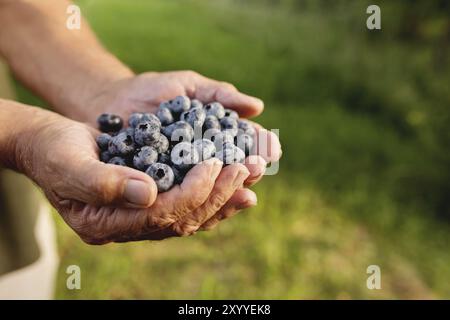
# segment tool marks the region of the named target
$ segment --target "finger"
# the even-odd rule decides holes
[[[256,132],[252,154],[258,155],[262,157],[266,162],[274,162],[278,161],[281,157],[282,153],[280,141],[278,137],[275,133],[264,128],[260,125],[252,121],[250,121],[255,128]]]
[[[241,210],[255,206],[256,206],[257,202],[257,197],[255,193],[249,189],[243,188],[236,191],[229,201],[222,207],[220,211],[211,218],[204,223],[198,230],[203,231],[211,230],[218,225],[220,221],[231,217],[237,214]]]
[[[160,194],[152,207],[145,214],[149,226],[156,226],[155,228],[145,231],[153,232],[157,229],[167,227],[173,224],[198,208],[205,202],[213,189],[216,180],[222,168],[222,162],[216,158],[212,158],[194,166],[188,173],[184,179],[182,184],[174,187],[169,191]]]
[[[221,172],[216,181],[212,191],[205,203],[183,219],[179,220],[172,226],[172,230],[178,235],[185,236],[192,234],[206,221],[219,211],[232,196],[237,189],[242,187],[244,182],[250,173],[244,165],[240,164],[234,164],[224,168]]]
[[[251,186],[258,182],[263,176],[265,172],[267,166],[267,162],[261,156],[255,155],[251,155],[246,158],[244,163],[250,173],[244,184],[246,186]]]
[[[253,117],[258,115],[263,111],[264,107],[263,101],[255,97],[250,96],[240,92],[232,85],[225,82],[221,82],[205,78],[200,79],[195,92],[196,98],[202,101],[218,101],[228,108],[234,109],[243,117]]]
[[[94,205],[110,205],[121,206],[131,208],[144,208],[148,207],[155,201],[157,194],[157,187],[154,181],[149,176],[142,172],[126,167],[103,163],[91,157],[79,154],[68,158],[61,176],[65,177],[64,181],[57,181],[55,188],[61,198],[75,200]]]

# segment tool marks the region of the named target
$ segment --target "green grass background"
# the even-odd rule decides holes
[[[86,245],[57,217],[58,235],[61,264],[57,282],[57,299],[109,298],[266,299],[293,299],[450,298],[449,157],[447,124],[450,104],[448,59],[441,52],[449,44],[441,31],[449,21],[438,10],[420,20],[420,31],[404,35],[399,24],[400,12],[407,12],[407,2],[400,5],[381,1],[383,31],[369,32],[365,26],[367,1],[338,1],[334,3],[301,1],[249,1],[86,0],[78,1],[84,14],[106,47],[137,72],[193,69],[207,76],[231,82],[241,90],[266,100],[266,112],[256,119],[269,128],[279,128],[283,151],[279,174],[267,177],[254,188],[259,198],[258,206],[223,223],[216,230],[187,238],[94,247]],[[82,272],[82,290],[66,290],[66,267],[72,264],[80,265]],[[381,266],[382,290],[366,289],[366,268],[373,264]],[[40,103],[22,88],[19,93],[23,101]]]

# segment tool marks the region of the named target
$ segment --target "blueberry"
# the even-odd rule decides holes
[[[198,127],[202,127],[206,117],[205,111],[200,107],[196,107],[198,108],[192,108],[189,110],[182,113],[180,117],[180,120],[189,123],[191,127],[195,128]]]
[[[191,167],[199,162],[199,155],[197,151],[191,143],[187,142],[181,142],[173,147],[171,154],[171,160],[174,165],[177,169],[183,170],[187,170],[191,168]]]
[[[169,109],[171,108],[171,101],[164,101],[160,103],[159,108],[160,109],[166,108]]]
[[[158,192],[164,192],[168,190],[173,186],[175,177],[174,178],[174,173],[172,169],[168,165],[161,163],[155,163],[150,165],[146,171],[146,174],[153,178],[158,188]]]
[[[105,150],[108,149],[108,144],[112,137],[108,134],[106,133],[102,133],[96,138],[96,142],[98,146],[101,150]]]
[[[203,138],[210,140],[213,142],[215,141],[217,135],[221,135],[222,134],[220,129],[214,128],[210,128],[212,129],[205,130],[203,134]]]
[[[210,140],[215,144],[216,150],[221,150],[223,145],[229,143],[233,144],[234,142],[234,137],[227,131],[221,131],[219,132],[213,136],[212,136]]]
[[[165,107],[162,108],[160,107],[157,112],[157,116],[159,119],[162,125],[166,126],[174,122],[174,119],[170,109],[169,109]]]
[[[108,148],[109,153],[113,155],[126,155],[131,153],[134,151],[135,147],[134,141],[132,136],[127,134],[126,132],[122,132],[112,138],[109,143]]]
[[[135,168],[144,171],[152,164],[155,163],[158,159],[158,155],[157,151],[153,148],[151,147],[145,146],[141,148],[139,152],[134,155],[133,160],[133,164]]]
[[[222,130],[225,130],[230,133],[233,137],[237,135],[238,131],[238,125],[237,120],[232,117],[225,117],[220,120],[220,122]]]
[[[157,152],[160,153],[164,153],[168,151],[169,147],[169,142],[167,138],[167,137],[162,134],[161,134],[158,142],[154,146]]]
[[[140,123],[144,114],[142,113],[132,113],[129,118],[128,121],[129,126],[133,128],[134,128],[138,125],[139,121]]]
[[[134,137],[137,144],[141,146],[147,145],[151,146],[155,144],[159,141],[160,135],[160,128],[156,123],[149,121],[145,121],[147,122],[140,122],[136,128],[135,131]]]
[[[172,167],[172,170],[174,174],[174,184],[182,184],[183,181],[186,174],[186,171],[184,170],[180,170],[174,167]]]
[[[110,164],[118,165],[123,166],[127,166],[125,159],[121,157],[117,156],[116,156],[112,158],[107,162]]]
[[[194,141],[194,143],[193,144],[199,155],[201,161],[207,160],[213,157],[215,153],[216,149],[215,144],[211,141],[207,139],[201,139]]]
[[[229,109],[225,109],[225,113],[224,117],[230,117],[236,119],[234,120],[238,120],[239,118],[239,116],[237,112],[233,110]]]
[[[192,101],[191,99],[191,109],[194,108],[200,107],[201,108],[203,107],[203,103],[197,99],[193,99]]]
[[[151,113],[144,113],[141,119],[141,120],[138,125],[143,122],[149,122],[159,127],[162,125],[160,120],[155,114]]]
[[[240,163],[244,162],[245,158],[245,155],[243,151],[239,148],[230,143],[226,143],[228,144],[223,145],[223,149],[217,152],[216,151],[215,157],[221,160],[224,164],[228,165],[234,163]]]
[[[178,113],[179,114],[190,109],[191,103],[190,99],[186,96],[177,96],[176,98],[171,101],[170,108],[174,113]]]
[[[120,131],[123,126],[123,121],[121,117],[117,115],[104,113],[97,118],[97,122],[99,126],[100,131],[105,132],[116,132]]]
[[[235,137],[235,143],[237,147],[244,151],[246,155],[249,155],[253,147],[254,142],[253,137],[247,134],[240,134]]]
[[[100,160],[105,163],[108,163],[111,158],[114,157],[108,152],[110,151],[104,151],[100,153]]]
[[[170,154],[171,153],[160,153],[158,157],[158,161],[157,162],[166,164],[170,166],[172,165]]]
[[[194,131],[192,127],[187,123],[183,121],[178,121],[162,129],[163,133],[170,141],[173,144],[180,142],[191,142],[194,136]]]
[[[204,107],[207,115],[211,115],[217,117],[215,118],[220,119],[224,117],[225,115],[225,111],[221,103],[217,102],[213,102],[208,104]]]
[[[205,131],[211,129],[221,129],[221,126],[219,121],[216,116],[209,115],[207,116],[206,117],[203,126],[203,130]]]
[[[124,128],[119,131],[119,133],[125,132],[127,134],[132,136],[133,138],[134,136],[135,129],[132,127],[126,127],[128,128]]]
[[[239,134],[241,133],[249,135],[252,137],[254,137],[256,132],[254,127],[249,121],[243,120],[238,120],[238,124]]]

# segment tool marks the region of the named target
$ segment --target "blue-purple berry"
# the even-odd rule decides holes
[[[175,113],[180,114],[185,111],[189,110],[190,106],[191,106],[191,102],[188,96],[177,96],[176,98],[171,101],[170,106],[171,111]]]
[[[174,146],[171,152],[171,160],[175,167],[181,170],[187,170],[199,162],[199,155],[195,147],[191,143],[187,142],[181,142]]]
[[[101,133],[98,137],[97,135],[96,142],[97,144],[101,151],[102,150],[107,150],[108,148],[109,143],[112,138],[109,134],[105,133]]]
[[[225,115],[225,110],[221,103],[217,102],[211,102],[213,103],[209,103],[206,105],[204,107],[205,110],[207,115],[211,115],[217,117],[215,118],[220,119],[224,117]]]
[[[117,132],[121,130],[123,126],[123,121],[121,117],[117,115],[105,113],[100,115],[97,119],[97,121],[100,131],[107,133],[112,132]]]
[[[209,159],[213,157],[216,151],[216,149],[215,144],[211,141],[207,139],[198,139],[200,140],[195,140],[193,144],[199,155],[200,159],[198,160],[203,161],[204,161]]]
[[[232,117],[225,117],[220,120],[221,127],[223,131],[226,131],[230,133],[233,137],[237,135],[238,131],[238,123],[236,119]]]
[[[136,128],[135,129],[134,137],[136,142],[139,146],[151,146],[158,142],[160,137],[160,127],[155,123],[151,121],[147,121],[145,122],[140,122]]]
[[[199,127],[200,128],[202,127],[206,117],[206,114],[202,107],[198,107],[196,108],[191,108],[190,110],[183,112],[180,116],[180,120],[186,122],[193,128]]]
[[[163,126],[165,126],[169,125],[174,122],[174,118],[169,108],[164,107],[162,108],[160,107],[157,112],[157,114],[156,114],[160,121]]]
[[[161,163],[155,163],[150,165],[146,171],[146,172],[155,182],[157,186],[159,192],[164,192],[168,190],[173,186],[175,178],[173,171],[168,165]]]
[[[112,164],[122,166],[127,166],[127,164],[124,158],[117,156],[116,156],[112,158],[107,162],[110,164]]]
[[[132,136],[126,133],[127,132],[122,132],[117,135],[111,138],[108,146],[108,150],[110,154],[115,155],[127,155],[133,152],[135,148],[135,144]]]
[[[146,146],[144,146],[134,155],[133,159],[133,163],[134,167],[142,171],[144,171],[152,164],[157,162],[158,158],[158,153],[154,148]]]

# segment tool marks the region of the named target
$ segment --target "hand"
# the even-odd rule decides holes
[[[130,168],[101,163],[98,159],[98,151],[94,138],[99,133],[90,127],[47,111],[35,109],[32,114],[23,115],[20,119],[31,119],[15,140],[16,167],[35,181],[43,190],[45,194],[69,226],[88,244],[99,244],[137,240],[157,240],[173,236],[190,235],[214,215],[243,183],[250,173],[244,165],[238,164],[229,166],[222,170],[222,163],[214,158],[196,165],[188,174],[181,185],[173,187],[170,191],[157,195],[157,188],[153,180],[144,173]]]
[[[155,112],[161,101],[168,100],[178,95],[186,95],[204,102],[213,101],[218,101],[228,108],[234,109],[243,117],[251,117],[260,114],[263,109],[263,102],[258,99],[241,93],[231,84],[210,79],[191,71],[157,73],[151,72],[107,84],[101,92],[97,93],[89,101],[89,106],[93,106],[88,111],[85,120],[95,125],[96,116],[104,112],[114,113],[120,115],[125,119],[133,112]],[[276,135],[255,124],[258,136],[266,139],[268,152],[262,153],[248,157],[245,163],[250,174],[245,182],[245,186],[250,186],[259,181],[264,174],[267,162],[278,161],[281,155],[281,148],[280,143]],[[239,210],[256,204],[256,196],[250,189],[242,188],[234,193],[221,210],[202,226],[201,230],[213,228],[221,220],[234,214]]]

